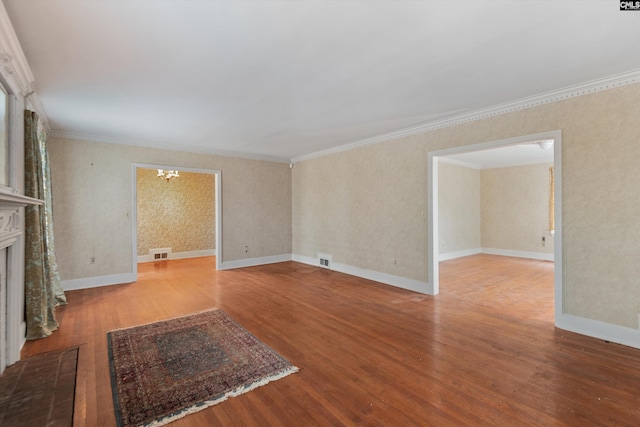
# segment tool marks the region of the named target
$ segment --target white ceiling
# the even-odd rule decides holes
[[[553,1],[477,1],[347,1],[65,0],[3,0],[35,78],[35,88],[54,133],[162,145],[213,152],[226,152],[286,159],[302,156],[582,83],[640,69],[640,14],[618,10],[619,2],[599,0]]]

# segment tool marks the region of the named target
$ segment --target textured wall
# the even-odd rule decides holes
[[[354,150],[295,164],[293,170],[294,217],[293,222],[293,252],[297,254],[315,258],[318,252],[331,254],[335,262],[417,279],[423,278],[427,274],[425,254],[427,247],[426,239],[415,239],[416,235],[426,236],[427,224],[421,213],[426,211],[426,169],[423,174],[415,174],[425,159],[415,156],[413,150],[399,150],[394,144],[384,143],[371,146],[363,150]]]
[[[291,174],[288,164],[139,147],[54,138],[48,141],[51,166],[56,245],[60,275],[66,280],[131,273],[134,251],[132,247],[133,163],[156,164],[187,168],[220,170],[222,191],[222,249],[222,261],[229,261],[287,254],[291,254]],[[88,263],[91,256],[96,256],[95,264]]]
[[[215,249],[215,175],[181,171],[179,177],[167,181],[158,177],[156,169],[137,168],[137,240],[138,246],[137,255],[149,255],[149,249],[171,247],[173,252],[181,252],[198,251]]]
[[[553,238],[549,233],[549,192],[550,188],[549,168],[553,164],[537,164],[522,166],[491,169],[481,171],[481,213],[482,247],[486,248],[545,253],[554,253]],[[543,235],[546,239],[545,246],[541,245]]]
[[[460,166],[440,161],[438,165],[439,245],[440,254],[481,248],[481,174],[480,170]]]
[[[564,312],[587,318],[635,328],[638,326],[637,314],[640,310],[640,200],[638,196],[640,145],[640,84],[633,84],[517,111],[298,163],[293,168],[293,249],[295,254],[312,257],[318,252],[332,254],[335,262],[424,281],[428,281],[427,260],[427,219],[419,216],[427,207],[427,160],[428,152],[554,130],[562,130],[563,294]],[[390,257],[398,257],[398,266],[388,263]]]

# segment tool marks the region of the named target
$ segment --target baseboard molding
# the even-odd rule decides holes
[[[317,258],[309,257],[301,255],[293,254],[292,257],[292,261],[293,261],[321,268],[325,268],[326,267],[322,267],[318,264],[318,260]],[[333,264],[331,264],[329,269],[333,269]]]
[[[537,252],[519,251],[502,249],[486,248],[482,248],[480,253],[488,254],[505,256],[525,258],[550,261],[554,261],[554,253],[543,253]]]
[[[214,248],[209,250],[205,250],[191,251],[170,253],[168,260],[193,258],[209,256],[216,256],[217,252]],[[155,261],[150,254],[145,255],[139,255],[137,258],[137,262],[140,263],[154,262]]]
[[[227,270],[231,269],[242,268],[275,263],[290,261],[292,260],[291,254],[284,254],[280,255],[246,259],[230,261],[225,261],[220,263],[219,270]]]
[[[20,335],[19,333],[20,340],[19,347],[21,351],[23,347],[26,343],[26,331],[27,329],[25,320],[20,323]]]
[[[474,248],[465,250],[442,253],[439,254],[438,259],[440,261],[445,261],[454,259],[462,257],[474,255],[482,253],[482,248]]]
[[[640,349],[640,330],[607,323],[599,321],[568,314],[564,314],[559,318],[555,318],[555,324],[558,328],[588,336]]]
[[[425,294],[429,294],[429,287],[428,283],[404,277],[375,271],[335,262],[331,264],[329,269],[335,271],[397,287]],[[291,260],[298,262],[319,267],[317,258],[294,254]]]
[[[105,286],[128,283],[133,283],[136,279],[135,274],[131,273],[125,273],[119,274],[92,277],[68,280],[62,280],[62,286],[65,291],[84,289]]]
[[[465,250],[443,253],[439,254],[438,259],[440,261],[445,261],[467,256],[469,256],[481,253],[504,256],[516,257],[540,260],[554,261],[554,254],[533,252],[488,248],[474,248]]]

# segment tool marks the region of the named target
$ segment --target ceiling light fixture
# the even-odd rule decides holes
[[[166,171],[162,169],[157,169],[158,173],[157,176],[166,180],[166,182],[167,182],[173,178],[175,178],[179,177],[179,172],[176,170],[170,170]]]

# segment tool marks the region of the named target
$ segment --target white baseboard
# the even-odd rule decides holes
[[[84,289],[105,286],[135,282],[136,278],[133,273],[124,273],[122,274],[118,274],[92,277],[79,279],[65,280],[62,281],[62,286],[65,291]]]
[[[292,260],[298,262],[309,265],[320,267],[318,263],[318,259],[317,258],[309,257],[301,255],[293,254],[292,256]]]
[[[519,251],[502,249],[486,248],[482,248],[480,253],[488,254],[505,256],[525,258],[550,261],[554,261],[554,254],[552,253],[531,252],[525,251]]]
[[[516,257],[533,259],[550,261],[554,261],[554,254],[550,253],[545,253],[520,251],[490,248],[474,248],[465,250],[443,253],[439,254],[438,259],[440,261],[445,261],[481,253],[504,256]]]
[[[462,257],[469,256],[477,254],[482,253],[482,248],[474,248],[465,250],[449,252],[445,253],[440,253],[438,257],[439,261],[445,261]]]
[[[329,269],[335,271],[370,280],[417,292],[427,294],[429,288],[428,283],[400,276],[370,270],[334,262],[329,267]],[[319,267],[317,258],[293,254],[292,260],[298,262]]]
[[[19,347],[21,351],[26,342],[26,331],[27,329],[25,320],[20,323],[20,335],[19,333],[20,340]]]
[[[263,257],[220,262],[220,270],[226,270],[239,268],[250,267],[260,265],[276,263],[288,261],[293,260],[291,254],[283,254],[279,255]]]
[[[640,330],[611,324],[568,314],[564,314],[559,318],[555,318],[555,324],[558,328],[588,336],[640,349]],[[428,294],[429,283],[403,277],[333,262],[329,269],[339,272],[421,293]],[[135,275],[131,273],[126,273],[78,279],[62,280],[62,286],[65,291],[135,282]],[[232,261],[221,263],[221,270],[247,267],[289,261],[294,261],[318,267],[316,258],[293,254],[280,255]],[[20,336],[26,336],[26,325],[22,322]],[[501,251],[496,255],[517,256],[510,253],[506,254]],[[23,339],[21,347],[25,344]]]
[[[640,349],[640,330],[611,324],[599,321],[568,314],[564,314],[559,318],[555,319],[556,327],[565,330],[616,343]]]
[[[216,256],[217,252],[215,249],[211,249],[207,250],[190,251],[170,253],[168,259],[168,260],[177,259],[195,258],[199,257],[212,256]],[[146,255],[139,255],[137,258],[137,262],[140,263],[154,262],[152,255],[148,254]]]

